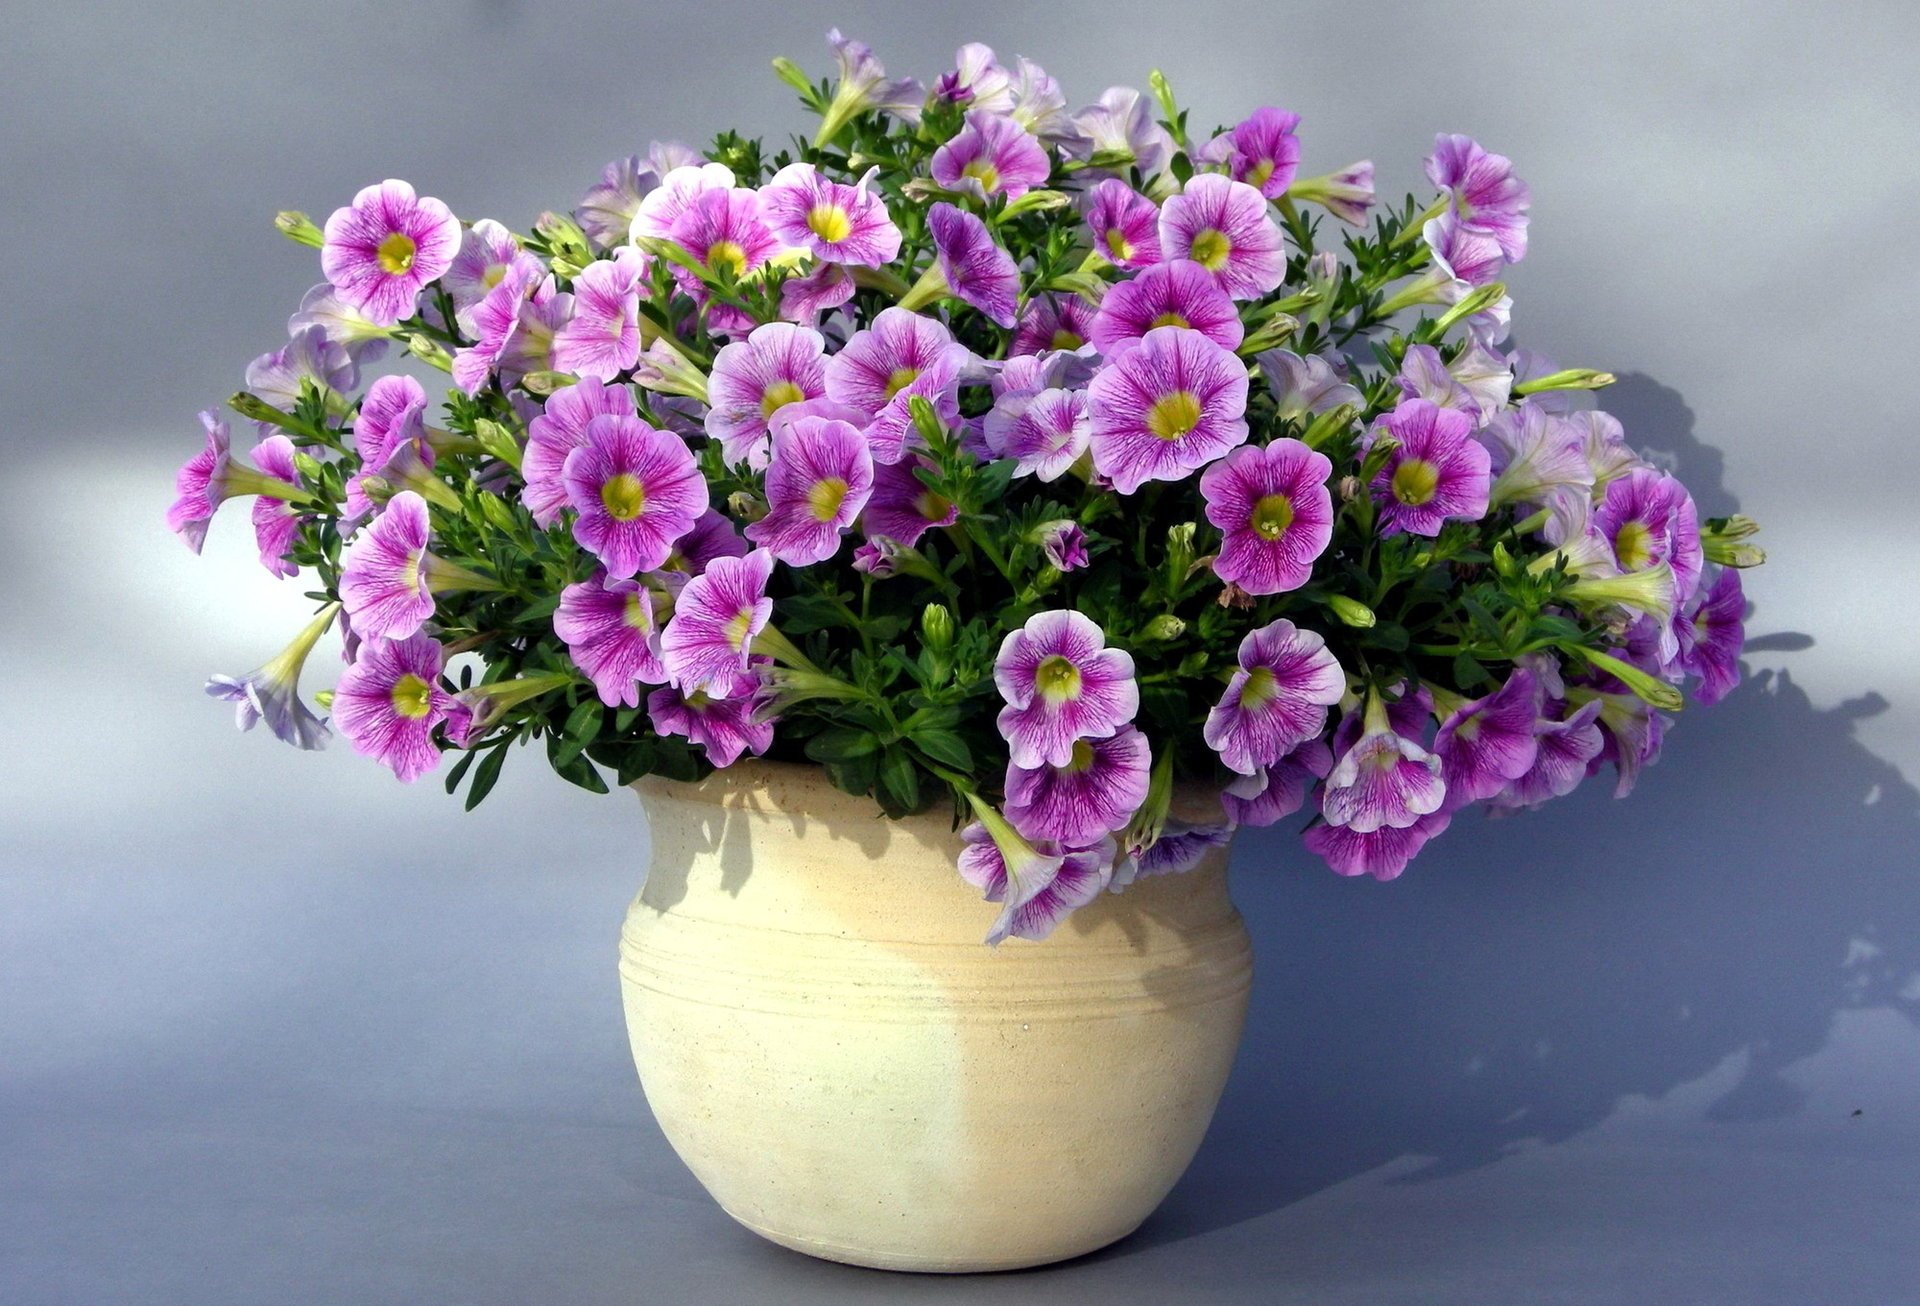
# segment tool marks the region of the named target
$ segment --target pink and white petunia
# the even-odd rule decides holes
[[[1486,286],[1498,280],[1507,262],[1500,241],[1492,234],[1462,223],[1451,211],[1429,220],[1423,225],[1422,235],[1439,270],[1449,278],[1468,287]]]
[[[553,619],[554,631],[567,645],[570,658],[593,682],[601,701],[610,706],[639,706],[639,684],[663,685],[669,680],[659,654],[659,630],[655,619],[653,594],[643,581],[611,578],[598,571],[591,579],[565,587]]]
[[[1346,690],[1346,675],[1321,636],[1282,618],[1244,635],[1238,650],[1238,667],[1217,704],[1210,710],[1202,734],[1229,769],[1246,776],[1277,764],[1301,745],[1318,736],[1325,726],[1328,708],[1339,702]]]
[[[893,464],[882,464],[875,468],[872,491],[862,517],[862,529],[869,538],[885,538],[900,546],[913,547],[929,529],[952,525],[958,518],[958,507],[934,491],[916,476],[916,469],[932,467],[925,458],[914,456]]]
[[[994,678],[1006,704],[996,723],[1008,742],[1011,762],[1022,767],[1065,766],[1072,760],[1076,741],[1108,738],[1132,721],[1140,703],[1132,656],[1122,650],[1107,647],[1103,630],[1088,617],[1073,610],[1048,610],[1035,615],[1005,638],[996,658]]]
[[[1154,265],[1108,290],[1094,319],[1090,340],[1104,354],[1113,355],[1154,328],[1171,326],[1195,330],[1227,350],[1237,349],[1244,337],[1244,326],[1232,300],[1208,271],[1190,260],[1178,259]]]
[[[946,327],[935,320],[896,306],[882,310],[869,328],[856,332],[843,348],[826,361],[825,379],[828,398],[865,414],[869,424],[867,434],[877,463],[900,462],[916,440],[907,401],[915,395],[926,397],[945,420],[958,418],[958,386],[961,372],[972,360],[971,352],[955,341]]]
[[[1116,177],[1099,180],[1081,199],[1081,211],[1088,228],[1095,252],[1119,269],[1135,270],[1159,263],[1162,257],[1159,236],[1159,208],[1153,201]]]
[[[1116,891],[1140,879],[1163,875],[1185,874],[1196,868],[1209,853],[1229,845],[1233,832],[1232,826],[1224,823],[1197,824],[1170,818],[1156,839],[1146,846],[1129,850],[1116,865],[1112,883]]]
[[[1299,115],[1269,106],[1257,109],[1250,116],[1202,148],[1201,156],[1205,162],[1223,164],[1232,178],[1254,187],[1265,199],[1274,200],[1284,195],[1296,174],[1302,146],[1294,132],[1300,120]]]
[[[839,551],[842,533],[852,525],[866,505],[874,483],[874,465],[862,430],[846,422],[810,415],[782,425],[772,442],[772,457],[764,479],[769,514],[745,528],[747,538],[790,566],[806,566],[827,560]]]
[[[664,146],[655,141],[647,158],[633,154],[606,164],[598,182],[587,190],[574,211],[575,219],[591,242],[599,249],[609,249],[628,242],[633,220],[645,196],[659,187],[662,176],[673,167],[700,161],[697,153],[684,146]],[[675,152],[672,162],[660,167],[662,153],[669,150]]]
[[[982,819],[961,830],[963,847],[957,862],[961,876],[981,890],[986,900],[1001,903],[1003,909],[985,939],[993,946],[1012,936],[1036,941],[1047,937],[1070,912],[1093,901],[1112,882],[1116,850],[1109,839],[1087,849],[1062,849],[1048,843],[1037,847],[1027,842],[998,812],[975,800],[975,811]]]
[[[607,415],[593,418],[587,425],[584,444],[567,455],[561,472],[569,503],[578,513],[572,529],[577,542],[600,559],[609,574],[620,579],[661,566],[675,545],[708,508],[708,487],[689,448],[678,436],[656,429],[637,417]]]
[[[287,578],[298,574],[299,569],[289,557],[304,514],[293,504],[271,493],[260,493],[252,505],[251,516],[261,565],[277,577]],[[276,434],[261,441],[254,450],[255,463],[265,476],[289,485],[299,484],[299,472],[295,461],[296,447],[285,434]]]
[[[1428,178],[1448,194],[1451,214],[1464,229],[1490,236],[1497,244],[1505,261],[1520,262],[1527,250],[1527,211],[1530,201],[1528,186],[1513,175],[1510,159],[1490,153],[1470,138],[1462,135],[1441,134],[1436,137],[1434,152],[1424,161]]]
[[[709,410],[705,420],[705,430],[718,441],[728,463],[763,471],[771,451],[769,420],[785,406],[821,397],[826,393],[825,338],[813,329],[782,322],[758,326],[746,339],[727,344],[717,352],[707,384]]]
[[[575,299],[573,293],[558,291],[556,279],[550,275],[535,286],[529,298],[519,306],[519,315],[514,331],[495,364],[495,371],[504,384],[533,372],[556,370],[555,343],[558,333],[573,319]]]
[[[936,267],[948,293],[976,309],[996,324],[1009,329],[1015,324],[1019,286],[1018,270],[1010,254],[994,240],[982,218],[949,204],[937,203],[931,207],[927,221],[936,254]]]
[[[1236,826],[1266,827],[1300,810],[1315,784],[1329,773],[1333,763],[1332,754],[1325,741],[1317,738],[1304,743],[1278,762],[1238,778],[1222,792],[1220,801],[1224,812]]]
[[[1107,738],[1075,741],[1067,764],[1025,767],[1010,763],[1005,777],[1005,816],[1026,839],[1037,841],[1051,841],[1070,847],[1086,847],[1126,827],[1148,795],[1152,754],[1145,735],[1128,725]]]
[[[703,691],[685,692],[670,686],[651,691],[646,702],[650,720],[658,734],[683,737],[702,747],[712,765],[721,769],[731,765],[745,752],[760,756],[772,745],[774,722],[759,719],[754,701],[749,697],[716,698]]]
[[[674,221],[667,235],[714,276],[726,280],[737,280],[756,270],[780,252],[783,245],[762,220],[759,194],[750,188],[736,187],[701,191]],[[702,288],[692,272],[675,265],[675,275],[691,294]]]
[[[613,380],[620,372],[634,366],[641,349],[638,306],[649,260],[637,249],[622,247],[610,258],[594,261],[573,278],[572,317],[555,332],[551,345],[554,369],[604,381]]]
[[[992,49],[982,43],[967,43],[956,52],[954,69],[944,74],[937,80],[932,93],[940,101],[994,114],[1008,114],[1014,105],[1012,74],[998,62]]]
[[[1495,808],[1530,808],[1570,793],[1586,778],[1593,763],[1605,746],[1597,720],[1602,704],[1597,700],[1588,702],[1564,718],[1542,717],[1534,723],[1536,755],[1529,769],[1488,801]]]
[[[391,179],[358,192],[351,205],[335,210],[325,224],[321,257],[322,272],[347,304],[379,326],[392,326],[413,315],[421,290],[450,268],[460,248],[461,226],[447,206],[437,199],[418,197],[409,183]]]
[[[934,181],[947,190],[969,194],[982,201],[995,195],[1015,199],[1030,190],[1045,185],[1052,165],[1040,143],[1013,119],[977,110],[967,113],[963,129],[935,151],[929,168]]]
[[[1091,435],[1091,420],[1086,391],[1052,388],[1033,392],[1013,391],[1000,395],[983,422],[983,436],[994,457],[1016,459],[1015,476],[1035,476],[1048,483],[1064,475],[1087,452]]]
[[[525,483],[522,500],[538,525],[550,528],[568,505],[567,489],[562,475],[568,454],[587,443],[587,427],[592,420],[601,416],[636,417],[637,410],[631,390],[623,385],[608,386],[588,377],[574,385],[561,388],[548,398],[543,411],[529,422],[527,443],[523,455],[522,472]]]
[[[1138,344],[1107,364],[1089,384],[1091,421],[1090,446],[1095,469],[1122,494],[1132,494],[1147,480],[1179,480],[1246,441],[1249,429],[1245,418],[1249,382],[1246,368],[1234,354],[1196,331],[1178,327],[1155,327]]]
[[[433,741],[434,730],[460,710],[456,699],[439,684],[443,660],[442,646],[423,633],[400,640],[367,638],[354,662],[343,671],[335,689],[331,706],[332,722],[357,752],[389,767],[401,781],[410,783],[438,766],[440,751]]]
[[[453,358],[452,375],[455,382],[466,394],[473,395],[485,386],[519,330],[522,314],[532,292],[544,277],[544,270],[536,260],[530,260],[509,266],[503,277],[466,311],[463,326],[474,337],[475,343],[458,349]]]
[[[496,220],[480,219],[464,232],[459,251],[439,282],[453,301],[457,322],[472,335],[469,312],[476,306],[516,268],[526,270],[528,285],[538,281],[547,270],[537,257],[523,250],[512,233]]]
[[[1325,783],[1321,811],[1329,825],[1346,827],[1361,835],[1386,827],[1400,829],[1413,826],[1422,817],[1440,810],[1446,798],[1441,759],[1414,740],[1400,734],[1390,720],[1383,699],[1377,693],[1369,694],[1360,736],[1336,762]]]
[[[1008,359],[1053,351],[1068,351],[1080,349],[1089,339],[1096,308],[1077,295],[1040,294],[1032,298],[1020,312],[1008,350]]]
[[[231,433],[227,423],[209,409],[199,415],[205,434],[205,445],[175,475],[176,496],[166,511],[167,528],[179,535],[195,553],[201,552],[208,525],[220,505],[230,498],[265,494],[284,502],[305,502],[310,496],[296,484],[240,462],[230,453]]]
[[[1207,468],[1199,480],[1207,518],[1224,536],[1213,570],[1221,578],[1254,595],[1278,594],[1301,588],[1311,577],[1313,563],[1326,549],[1332,537],[1334,512],[1327,483],[1333,474],[1331,460],[1297,440],[1283,437],[1264,447],[1242,446]]]
[[[500,584],[439,557],[430,551],[431,528],[427,502],[411,490],[395,494],[380,514],[348,544],[342,555],[339,582],[340,599],[355,632],[362,638],[404,639],[414,634],[434,614],[434,594],[458,590],[495,590]]]
[[[629,238],[633,240],[670,238],[674,225],[701,195],[711,191],[733,189],[737,182],[732,170],[719,163],[687,161],[667,171],[656,186],[641,199],[629,228]]]
[[[287,345],[254,359],[245,370],[246,390],[275,406],[290,411],[299,403],[308,384],[323,396],[337,395],[355,388],[359,371],[350,349],[332,339],[323,325],[310,324],[292,331]]]
[[[1406,827],[1384,826],[1364,832],[1351,827],[1328,824],[1315,825],[1304,834],[1303,842],[1338,874],[1351,877],[1365,875],[1384,881],[1397,878],[1427,843],[1445,831],[1451,819],[1448,814],[1437,812],[1422,816]]]
[[[788,247],[804,249],[825,263],[882,267],[898,255],[902,238],[881,197],[869,188],[870,176],[854,187],[823,177],[811,163],[795,162],[781,169],[759,193],[761,216],[772,233]]]
[[[1526,668],[1516,668],[1497,692],[1460,705],[1441,722],[1433,750],[1440,757],[1446,790],[1445,809],[1452,811],[1499,794],[1533,768],[1538,749],[1535,727],[1544,699],[1538,680]]]
[[[323,282],[310,289],[288,321],[289,336],[297,336],[309,327],[320,326],[327,340],[341,345],[356,364],[363,364],[383,358],[390,340],[387,329],[371,322],[356,309],[348,305],[330,284]]]
[[[850,301],[858,288],[846,266],[829,263],[820,263],[803,275],[788,278],[780,285],[780,316],[782,320],[810,327],[823,315]]]
[[[1477,520],[1487,514],[1491,481],[1491,462],[1487,449],[1472,438],[1476,420],[1463,412],[1439,408],[1422,399],[1403,400],[1379,425],[1397,444],[1373,480],[1372,488],[1380,506],[1381,531],[1387,535],[1402,533],[1436,537],[1447,520]]]
[[[773,605],[767,591],[775,557],[765,549],[756,549],[740,558],[715,557],[702,574],[690,580],[677,596],[673,614],[661,637],[662,659],[673,685],[686,695],[701,691],[723,697],[734,696],[747,678],[754,638],[768,625]]]
[[[1256,188],[1217,174],[1194,176],[1179,195],[1171,196],[1160,209],[1160,246],[1165,259],[1189,259],[1203,267],[1233,299],[1256,299],[1276,289],[1285,278],[1286,262],[1283,233],[1273,219],[1267,201]]]
[[[749,550],[747,543],[729,519],[710,507],[687,533],[679,539],[661,570],[697,577],[714,559],[743,557]]]

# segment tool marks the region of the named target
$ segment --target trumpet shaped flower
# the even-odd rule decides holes
[[[601,416],[588,421],[583,445],[568,454],[561,470],[570,505],[577,513],[572,532],[581,546],[599,558],[611,576],[624,578],[659,567],[708,507],[708,487],[690,450],[678,436],[656,429],[637,417]]]
[[[378,326],[392,326],[413,315],[421,290],[452,267],[462,240],[460,224],[445,204],[435,198],[419,197],[408,182],[392,179],[358,191],[351,205],[337,209],[326,222],[321,253],[322,272],[344,302]]]
[[[998,728],[1008,742],[1011,762],[1020,767],[1066,766],[1073,760],[1076,741],[1109,738],[1131,722],[1140,704],[1132,657],[1123,650],[1107,647],[1102,629],[1082,613],[1065,609],[1037,613],[1005,638],[996,659],[994,677],[1006,705],[998,715]]]

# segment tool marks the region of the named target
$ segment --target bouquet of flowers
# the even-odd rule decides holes
[[[1737,683],[1744,608],[1738,569],[1761,561],[1746,518],[1701,521],[1684,486],[1637,455],[1590,394],[1614,378],[1504,348],[1511,306],[1502,273],[1526,253],[1528,192],[1505,158],[1445,134],[1425,162],[1431,195],[1377,204],[1370,162],[1303,177],[1297,115],[1270,106],[1213,135],[1195,135],[1162,76],[1076,111],[1042,68],[969,44],[928,92],[834,32],[837,77],[820,82],[775,61],[820,126],[776,150],[728,131],[703,152],[668,143],[611,164],[570,215],[544,213],[527,233],[457,217],[401,180],[368,187],[323,224],[284,212],[284,234],[319,251],[323,276],[228,406],[260,432],[248,459],[233,453],[228,419],[204,412],[205,446],[180,472],[168,522],[196,551],[222,502],[248,496],[262,565],[283,578],[311,572],[318,616],[270,663],[208,689],[303,749],[329,734],[297,690],[304,661],[331,626],[343,635],[345,667],[321,703],[352,747],[411,782],[455,752],[447,787],[480,802],[513,748],[538,740],[559,775],[596,792],[650,773],[691,781],[749,755],[809,761],[892,817],[949,805],[963,828],[959,871],[1002,907],[989,938],[1039,937],[1101,890],[1188,867],[1232,832],[1308,811],[1303,841],[1338,873],[1391,879],[1465,807],[1534,808],[1609,765],[1627,793],[1684,695],[1712,703]],[[1223,822],[1194,826],[1168,815],[1176,784],[1218,791]],[[359,389],[366,370],[391,349],[405,364]]]

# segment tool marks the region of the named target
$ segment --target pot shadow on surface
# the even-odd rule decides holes
[[[1796,1115],[1805,1095],[1780,1071],[1824,1047],[1838,1012],[1890,1008],[1920,1024],[1919,792],[1855,738],[1856,723],[1887,708],[1873,692],[1823,711],[1783,672],[1764,672],[1712,709],[1688,708],[1668,734],[1665,755],[1626,801],[1613,800],[1610,772],[1545,810],[1504,820],[1461,819],[1392,885],[1334,877],[1296,842],[1301,817],[1235,843],[1233,891],[1255,940],[1256,980],[1245,1042],[1208,1138],[1187,1175],[1138,1233],[1095,1258],[1113,1258],[1250,1220],[1404,1157],[1423,1162],[1394,1182],[1417,1183],[1491,1164],[1528,1143],[1556,1143],[1600,1124],[1630,1095],[1657,1097],[1742,1057],[1745,1073],[1704,1114],[1716,1123]],[[1605,398],[1636,444],[1659,455],[1692,487],[1704,517],[1733,511],[1716,452],[1698,443],[1678,394],[1644,377],[1626,377]],[[1810,648],[1806,635],[1770,634],[1763,613],[1749,621],[1751,651]]]

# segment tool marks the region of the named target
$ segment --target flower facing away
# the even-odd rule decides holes
[[[1346,692],[1346,675],[1321,636],[1282,618],[1249,633],[1240,641],[1237,669],[1206,721],[1202,737],[1229,769],[1245,776],[1275,765],[1323,730],[1328,711]]]
[[[570,505],[578,513],[572,531],[579,544],[600,559],[610,575],[623,578],[659,567],[670,556],[674,545],[708,509],[708,488],[689,449],[679,437],[656,429],[636,417],[602,416],[587,422],[584,444],[567,455],[561,474]]]
[[[323,273],[345,302],[378,326],[392,326],[412,315],[422,289],[449,270],[459,252],[462,238],[460,224],[448,208],[437,199],[418,197],[411,185],[398,179],[361,189],[350,206],[337,209],[327,220],[321,255]]]
[[[1132,657],[1123,650],[1106,647],[1105,635],[1091,619],[1070,609],[1038,613],[1005,638],[995,662],[994,679],[1007,705],[999,714],[998,727],[1008,743],[1012,764],[1023,767],[1066,766],[1073,761],[1076,741],[1110,737],[1132,720],[1140,704]]]
[[[771,552],[757,548],[741,558],[714,558],[700,576],[691,579],[677,597],[673,615],[661,636],[662,659],[673,685],[686,695],[702,692],[729,699],[744,691],[755,638],[767,627],[774,606],[766,591],[775,561]]]
[[[983,200],[993,196],[1016,198],[1046,183],[1052,165],[1038,141],[1012,119],[979,110],[967,113],[964,128],[935,152],[930,166],[933,179],[948,190],[966,193]]]
[[[772,455],[765,479],[769,514],[746,528],[746,537],[790,566],[804,566],[830,559],[839,550],[842,532],[852,525],[866,505],[874,483],[874,464],[861,430],[846,422],[818,416],[803,416],[783,425],[773,440]]]
[[[295,505],[271,493],[263,492],[253,502],[251,513],[261,565],[273,574],[283,578],[297,576],[299,568],[292,562],[291,553],[303,516]],[[289,485],[297,485],[299,480],[295,445],[286,435],[276,434],[261,441],[254,451],[255,463],[265,476]]]
[[[439,557],[427,549],[431,534],[429,509],[424,499],[409,490],[396,494],[369,526],[358,534],[343,553],[339,585],[342,603],[356,633],[363,638],[403,639],[417,632],[434,611],[436,592],[499,589],[499,583]]]
[[[1298,115],[1269,106],[1260,108],[1236,126],[1211,142],[1202,155],[1210,161],[1224,164],[1233,178],[1251,186],[1267,199],[1274,200],[1284,195],[1295,176],[1302,147],[1294,132],[1300,120]]]
[[[1285,277],[1286,257],[1282,233],[1271,216],[1267,200],[1252,186],[1213,173],[1195,176],[1180,194],[1169,199],[1161,209],[1160,246],[1166,259],[1188,259],[1204,268],[1233,299],[1256,299],[1275,289]]]
[[[1437,408],[1423,399],[1404,400],[1380,425],[1398,443],[1372,483],[1379,502],[1384,532],[1436,536],[1447,520],[1477,520],[1485,515],[1489,503],[1491,459],[1486,449],[1472,438],[1474,420],[1462,412]]]
[[[1498,691],[1474,701],[1463,703],[1442,721],[1433,750],[1440,758],[1446,791],[1445,806],[1451,811],[1496,796],[1534,768],[1538,746],[1535,729],[1542,705],[1542,692],[1534,676],[1524,668],[1515,669]]]
[[[1745,603],[1739,572],[1730,567],[1722,569],[1694,606],[1677,621],[1679,666],[1701,679],[1694,696],[1703,704],[1719,703],[1739,682],[1739,657],[1743,647]]]
[[[1590,764],[1601,754],[1604,744],[1597,720],[1602,703],[1592,700],[1563,718],[1543,717],[1534,722],[1535,752],[1531,766],[1489,801],[1496,808],[1532,807],[1572,792],[1587,776]]]
[[[1450,822],[1450,815],[1438,812],[1419,817],[1405,827],[1382,826],[1365,832],[1348,825],[1320,824],[1309,828],[1303,836],[1303,842],[1338,874],[1345,876],[1367,875],[1382,881],[1396,879],[1429,841],[1444,832]]]
[[[1330,460],[1295,439],[1281,438],[1264,447],[1242,446],[1205,470],[1199,480],[1208,519],[1223,532],[1223,540],[1214,573],[1252,595],[1276,594],[1300,588],[1311,576],[1313,563],[1329,545],[1333,528],[1333,506],[1327,483],[1333,474]]]
[[[1032,845],[1001,814],[975,795],[968,796],[979,821],[961,830],[963,847],[957,863],[963,878],[980,889],[987,900],[1001,903],[1003,909],[985,939],[992,946],[1012,937],[1034,940],[1045,939],[1070,912],[1093,901],[1112,880],[1116,850],[1110,840],[1085,849],[1063,849],[1050,844]]]
[[[1395,729],[1378,694],[1369,696],[1361,735],[1336,762],[1322,794],[1322,813],[1329,825],[1350,828],[1354,834],[1367,834],[1385,827],[1404,829],[1441,808],[1445,795],[1441,759]]]
[[[340,609],[338,604],[328,604],[279,655],[255,671],[242,677],[215,675],[208,680],[205,691],[210,697],[236,703],[236,725],[243,731],[249,730],[263,719],[279,740],[304,750],[322,749],[329,730],[299,697],[298,682],[305,661],[320,638],[333,623]]]
[[[251,393],[280,408],[291,410],[300,402],[304,387],[310,385],[323,395],[338,395],[355,387],[359,372],[352,354],[344,344],[332,340],[324,326],[315,323],[292,330],[288,344],[256,359],[246,369],[246,386]]]
[[[403,640],[367,638],[354,662],[341,675],[332,700],[332,721],[357,752],[391,768],[400,780],[409,783],[437,767],[440,753],[433,740],[434,731],[459,709],[455,698],[439,684],[443,658],[441,646],[428,635],[417,633]]]
[[[1283,419],[1298,420],[1349,404],[1359,408],[1364,401],[1361,394],[1328,359],[1318,354],[1303,356],[1281,349],[1261,352],[1255,359],[1275,400],[1277,416]]]
[[[1165,129],[1155,119],[1151,101],[1135,88],[1113,87],[1104,92],[1096,103],[1072,116],[1077,136],[1066,143],[1066,152],[1073,158],[1091,161],[1095,156],[1107,155],[1130,159],[1145,177],[1153,177],[1164,169],[1176,147]]]
[[[1323,740],[1315,739],[1302,745],[1279,762],[1236,780],[1221,793],[1223,811],[1236,826],[1266,827],[1300,810],[1317,781],[1324,779],[1332,768],[1332,754]]]
[[[935,204],[928,214],[928,227],[935,245],[937,282],[949,294],[965,302],[1002,327],[1014,326],[1020,275],[1009,253],[994,240],[982,219],[950,204]]]
[[[237,460],[230,453],[231,433],[226,423],[210,410],[199,415],[206,436],[203,448],[180,469],[175,478],[175,497],[166,512],[167,528],[180,536],[196,554],[201,550],[210,521],[220,505],[228,499],[249,495],[269,495],[283,503],[301,503],[311,498],[304,489]]]
[[[1137,340],[1156,327],[1192,328],[1227,350],[1237,349],[1244,337],[1244,327],[1234,303],[1209,272],[1193,261],[1180,259],[1151,266],[1108,292],[1092,324],[1091,342],[1105,354],[1115,354],[1127,342]]]
[[[775,723],[758,719],[753,701],[745,695],[720,699],[701,689],[689,692],[667,685],[648,694],[647,707],[651,723],[660,734],[684,737],[701,747],[714,767],[729,767],[744,754],[762,755],[772,743]]]
[[[1075,741],[1066,765],[1010,766],[1007,773],[1005,815],[1024,838],[1083,848],[1125,827],[1147,795],[1152,755],[1145,735],[1128,725],[1107,738]]]
[[[759,193],[761,215],[772,234],[789,247],[804,249],[826,263],[880,268],[893,260],[900,250],[901,233],[891,219],[882,200],[865,181],[855,187],[824,178],[812,164],[797,162],[782,168]]]
[[[1027,356],[1055,350],[1077,350],[1089,341],[1096,310],[1077,295],[1059,296],[1044,293],[1030,300],[1017,319],[1014,335],[1009,348],[1009,357]]]
[[[555,633],[564,641],[575,664],[592,680],[602,702],[610,706],[638,707],[640,684],[663,685],[669,680],[660,656],[653,592],[641,581],[611,578],[601,571],[586,581],[565,587],[553,620]]]
[[[1089,401],[1092,416],[1090,442],[1094,466],[1121,494],[1132,494],[1148,481],[1178,480],[1246,441],[1249,432],[1245,416],[1249,384],[1246,370],[1234,354],[1195,330],[1169,326],[1150,329],[1139,344],[1102,369],[1090,384]]]
[[[708,386],[709,409],[704,423],[707,433],[717,439],[728,462],[763,470],[772,451],[768,425],[775,414],[788,405],[822,397],[825,393],[825,339],[814,329],[782,322],[765,324],[755,329],[746,339],[729,342],[716,354]]]
[[[1436,137],[1434,152],[1425,161],[1426,172],[1432,183],[1447,193],[1451,213],[1463,229],[1492,237],[1506,262],[1520,262],[1527,249],[1527,211],[1530,201],[1528,186],[1513,175],[1510,159],[1488,152],[1467,136],[1443,134]]]

